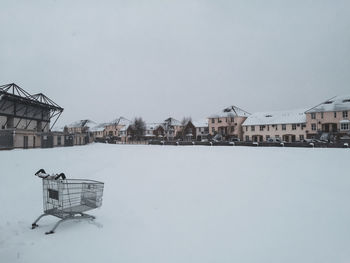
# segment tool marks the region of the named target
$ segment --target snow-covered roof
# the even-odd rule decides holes
[[[84,127],[91,123],[91,124],[95,124],[96,123],[88,119],[84,120],[80,120],[72,123],[66,126],[69,128],[75,128]]]
[[[350,110],[350,95],[340,95],[342,96],[337,96],[330,99],[306,111],[306,113],[322,112],[326,112],[341,111]]]
[[[121,125],[126,126],[131,124],[131,121],[123,117],[119,117],[117,118],[108,124],[111,125]]]
[[[102,123],[100,124],[99,124],[91,128],[90,127],[90,131],[94,132],[103,131],[104,131],[106,125],[107,125],[106,123]]]
[[[176,126],[182,126],[181,122],[171,117],[169,118],[164,121],[167,125]]]
[[[52,131],[55,132],[63,132],[64,131],[64,127],[57,127],[55,126]]]
[[[228,117],[247,117],[251,114],[246,111],[233,105],[224,109],[219,112],[216,113],[209,116],[209,118],[213,118]]]
[[[203,127],[208,127],[208,119],[204,119],[200,120],[191,122],[193,123],[193,124],[196,128]]]
[[[243,126],[252,125],[263,125],[284,124],[292,124],[305,123],[306,121],[305,109],[295,109],[297,110],[283,111],[259,112],[251,114],[248,118],[244,121]]]
[[[154,130],[158,127],[162,125],[159,123],[146,123],[146,130]]]

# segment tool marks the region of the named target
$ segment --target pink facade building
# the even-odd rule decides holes
[[[243,139],[243,135],[242,124],[248,117],[250,113],[235,106],[230,106],[217,113],[212,115],[208,117],[209,133],[212,137],[218,134],[226,138],[231,137],[239,138],[241,140]]]
[[[339,139],[342,137],[350,135],[350,95],[344,95],[342,96],[337,96],[326,101],[306,111],[306,118],[307,126],[306,128],[307,138],[318,138],[326,140],[330,140]]]

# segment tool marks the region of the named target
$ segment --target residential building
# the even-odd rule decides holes
[[[162,124],[158,123],[146,123],[145,137],[145,139],[152,139],[156,137],[157,136],[155,132],[156,130],[157,132],[157,128]]]
[[[104,139],[105,130],[105,126],[109,124],[105,123],[102,123],[100,124],[93,126],[95,127],[90,128],[90,132],[91,132],[94,138],[94,140],[95,140],[99,141]]]
[[[125,127],[130,125],[131,123],[131,121],[123,117],[119,117],[117,118],[111,122],[105,125],[104,131],[104,135],[105,137],[114,138],[120,139],[121,137],[120,130]]]
[[[350,95],[345,95],[341,96],[337,96],[330,99],[310,109],[305,112],[306,116],[307,127],[306,128],[307,138],[317,138],[328,140],[334,140],[339,139],[343,136],[350,134]]]
[[[162,125],[164,127],[165,137],[168,140],[174,140],[176,136],[177,138],[178,133],[182,131],[182,126],[181,122],[171,117],[167,119],[166,119]]]
[[[80,120],[72,123],[64,127],[64,134],[67,136],[66,139],[69,140],[69,144],[72,138],[73,140],[73,145],[84,145],[89,143],[93,141],[93,136],[91,132],[90,134],[90,129],[89,125],[94,124],[96,124],[92,121],[87,119],[83,120]]]
[[[155,128],[153,132],[156,138],[161,139],[163,139],[165,135],[165,130],[163,126],[163,124],[160,124],[156,127]]]
[[[305,109],[299,109],[301,110],[281,111],[261,112],[253,113],[243,122],[244,141],[262,142],[271,139],[279,141],[291,142],[300,141],[304,140],[306,136],[306,122]]]
[[[186,141],[191,141],[196,139],[196,128],[192,122],[193,121],[188,121],[186,125],[183,126],[181,133],[182,139]]]
[[[221,135],[227,139],[231,137],[235,137],[242,140],[243,138],[242,124],[250,115],[250,113],[235,106],[230,106],[215,114],[209,116],[209,134],[214,137],[217,133]]]
[[[199,141],[204,140],[202,139],[207,139],[209,134],[209,130],[208,119],[205,119],[201,120],[192,122],[196,129],[196,140]]]

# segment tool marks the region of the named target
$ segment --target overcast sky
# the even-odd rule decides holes
[[[2,0],[0,10],[0,84],[15,83],[31,93],[43,92],[65,109],[58,126],[77,120],[88,118],[98,122],[108,121],[122,115],[130,119],[141,115],[147,122],[159,122],[170,116],[180,119],[184,116],[191,116],[194,120],[203,118],[230,105],[236,105],[250,112],[310,107],[335,95],[350,93],[350,1],[306,1],[268,1],[226,0],[198,1],[192,0],[178,1],[136,1],[130,0],[114,1],[71,1],[28,1]]]

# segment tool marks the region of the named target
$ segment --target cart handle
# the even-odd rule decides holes
[[[56,180],[60,178],[62,178],[64,181],[66,178],[66,177],[64,173],[59,173],[61,174],[56,174],[52,179]],[[39,176],[39,174],[42,173],[46,175],[47,176],[42,177],[40,176],[42,178],[47,178],[51,175],[47,174],[46,173],[44,169],[42,169],[38,170],[35,174],[37,176]]]

